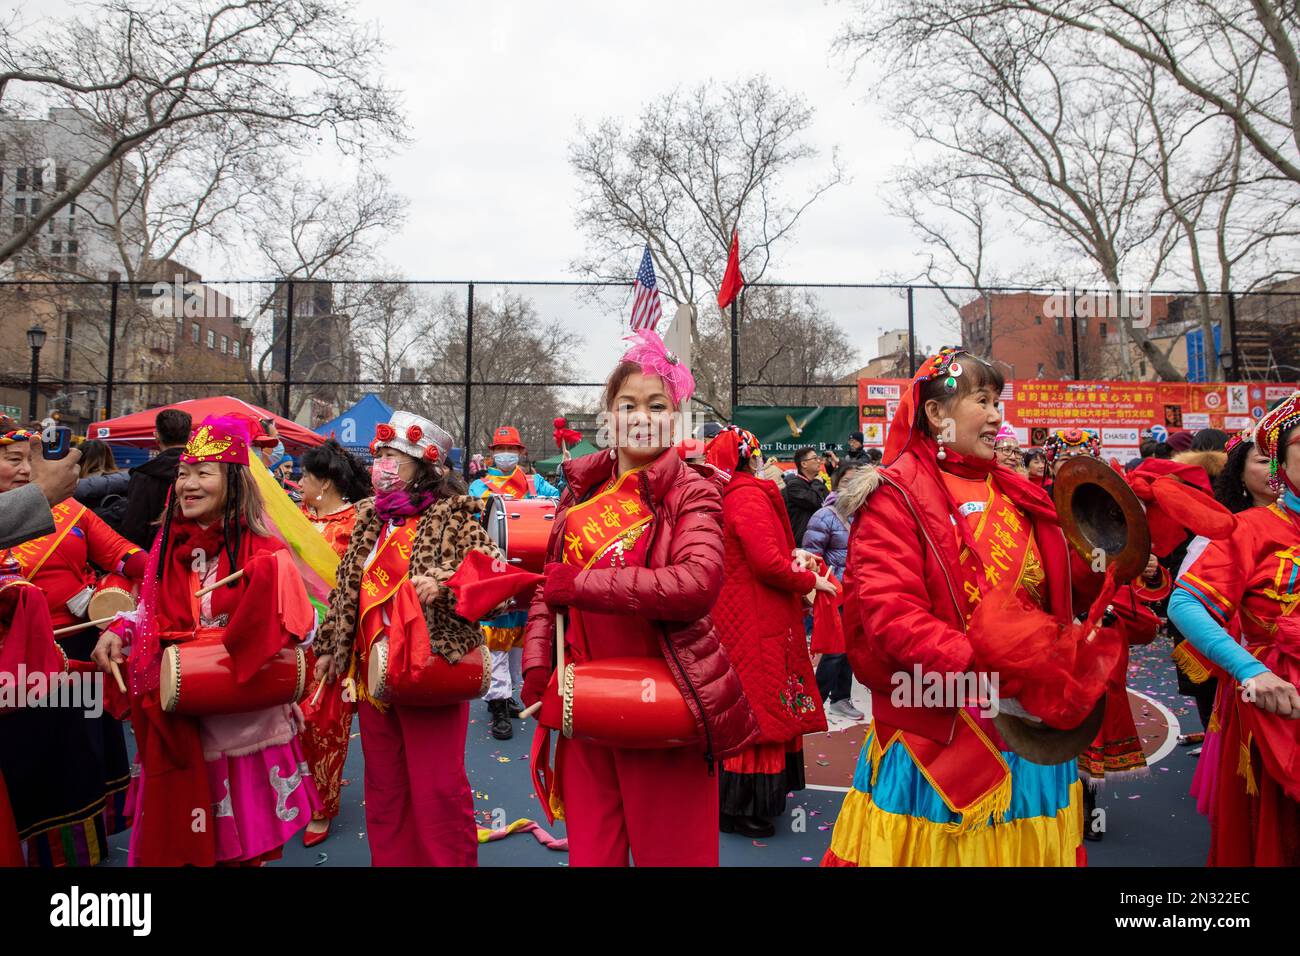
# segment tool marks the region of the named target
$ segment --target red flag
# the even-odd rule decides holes
[[[738,231],[734,229],[729,252],[728,262],[721,287],[718,294],[718,303],[720,308],[725,308],[731,304],[745,284],[744,278],[740,271],[738,245]]]
[[[544,581],[544,576],[512,566],[481,551],[470,551],[446,584],[456,597],[455,613],[466,620],[477,621],[494,608],[511,598]]]

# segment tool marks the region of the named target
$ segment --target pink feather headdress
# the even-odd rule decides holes
[[[659,336],[651,329],[642,329],[625,338],[632,343],[622,357],[621,361],[634,363],[640,366],[645,374],[656,374],[663,380],[668,396],[679,409],[691,397],[695,388],[695,381],[689,368],[679,361],[677,356],[668,350]]]

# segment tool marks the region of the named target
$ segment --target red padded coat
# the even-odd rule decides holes
[[[960,673],[972,668],[974,654],[959,606],[959,593],[975,582],[961,562],[951,514],[933,453],[933,441],[918,439],[881,473],[882,482],[866,501],[852,528],[844,586],[844,626],[847,651],[854,675],[873,692],[873,715],[889,724],[944,743],[952,738],[957,715],[954,708],[893,706],[891,676],[919,664],[923,672]],[[1035,491],[1029,516],[1046,576],[1046,610],[1062,623],[1089,611],[1089,598],[1098,592],[1098,577],[1068,549],[1049,498]],[[1118,627],[1131,644],[1149,640],[1151,617],[1124,587],[1113,601]]]
[[[721,641],[741,677],[745,693],[758,718],[763,743],[778,743],[827,728],[808,653],[801,596],[814,589],[814,573],[790,569],[795,540],[781,494],[775,483],[738,471],[722,491],[725,547],[723,587],[712,615]]]
[[[584,610],[640,615],[658,624],[659,646],[706,743],[706,757],[711,763],[736,753],[757,740],[759,727],[736,673],[719,641],[710,614],[723,582],[722,505],[716,483],[685,464],[672,448],[639,473],[640,489],[653,514],[647,566],[583,570],[576,576],[571,606]],[[593,495],[613,474],[614,459],[604,450],[575,459],[562,466],[567,486],[561,496],[547,548],[549,563],[562,560],[562,527],[569,508]],[[523,671],[542,666],[554,670],[555,622],[538,587],[524,631]]]

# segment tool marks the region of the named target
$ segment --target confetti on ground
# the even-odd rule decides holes
[[[804,856],[800,859],[805,862],[811,862],[813,858],[809,856]]]
[[[505,764],[511,762],[511,758],[504,756],[500,756],[496,758],[498,763]]]
[[[764,843],[754,840],[751,844],[756,847],[764,848],[768,846],[768,844]]]
[[[318,866],[324,863],[328,860],[328,854],[325,852],[320,852],[317,859],[313,865]]]

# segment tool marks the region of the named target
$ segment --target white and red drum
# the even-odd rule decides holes
[[[113,573],[105,574],[97,583],[95,591],[88,604],[87,612],[89,620],[98,620],[113,616],[118,613],[128,613],[135,610],[136,604],[131,583],[126,577]]]
[[[367,693],[377,701],[399,703],[406,706],[445,706],[480,697],[487,692],[491,682],[491,659],[487,647],[482,645],[472,650],[454,664],[450,664],[440,653],[431,653],[425,665],[417,669],[398,672],[390,664],[388,637],[375,640],[369,651],[367,666]]]
[[[196,716],[251,712],[298,701],[303,697],[308,677],[306,651],[300,646],[284,648],[247,681],[241,684],[235,681],[234,665],[229,653],[219,640],[196,640],[169,646],[163,653],[160,681],[161,704],[165,712]]]
[[[561,731],[564,736],[615,747],[639,749],[675,748],[699,742],[697,724],[663,658],[626,657],[601,659],[565,666],[562,692],[554,673],[547,688],[538,720],[544,726]]]
[[[557,510],[557,501],[549,498],[515,499],[499,495],[493,495],[488,498],[483,514],[483,523],[490,537],[510,563],[535,573],[542,573],[546,562],[547,546]]]

